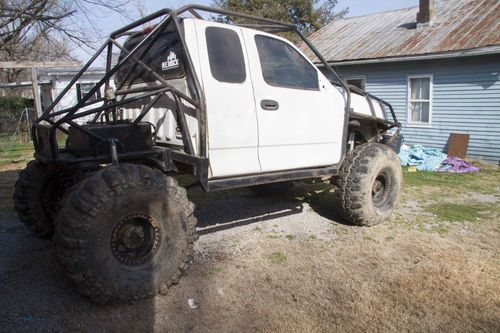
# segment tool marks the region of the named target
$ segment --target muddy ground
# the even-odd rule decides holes
[[[196,203],[201,237],[196,245],[196,253],[187,275],[165,295],[132,304],[101,306],[93,304],[75,291],[56,262],[52,242],[32,237],[17,220],[11,199],[14,182],[22,165],[2,165],[0,173],[0,332],[116,332],[147,331],[170,332],[399,332],[500,332],[500,171],[493,167],[477,175],[405,174],[405,190],[401,207],[390,221],[372,228],[358,228],[337,222],[330,185],[298,183],[289,193],[280,196],[260,197],[245,189],[211,194],[192,189],[188,195]]]

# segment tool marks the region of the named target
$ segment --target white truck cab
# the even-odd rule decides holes
[[[184,20],[186,35],[195,37],[186,40],[191,53],[205,92],[207,96],[208,151],[212,176],[217,177],[331,165],[340,161],[343,124],[344,105],[343,96],[306,57],[289,41],[264,32],[194,19]]]

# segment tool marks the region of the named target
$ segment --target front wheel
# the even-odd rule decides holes
[[[96,302],[128,301],[144,298],[166,290],[179,279],[182,271],[186,269],[193,252],[193,244],[196,238],[195,228],[196,220],[193,214],[194,206],[188,200],[185,189],[179,187],[176,180],[163,174],[159,171],[142,165],[122,164],[108,167],[83,180],[65,200],[57,220],[55,240],[58,259],[69,276],[77,286],[78,290]]]
[[[337,193],[344,219],[353,224],[360,226],[373,226],[389,218],[399,201],[402,187],[402,171],[397,154],[390,148],[384,145],[375,143],[361,145],[348,155],[341,168],[337,184]]]

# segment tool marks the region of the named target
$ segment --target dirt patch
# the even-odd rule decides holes
[[[12,168],[0,173],[1,190],[0,235],[1,252],[0,263],[0,331],[78,331],[237,332],[324,332],[341,331],[500,332],[500,220],[495,209],[499,195],[492,187],[478,192],[452,178],[454,186],[463,190],[451,193],[434,175],[431,185],[422,185],[414,174],[406,187],[401,208],[389,222],[373,228],[359,228],[338,223],[332,203],[332,188],[326,185],[301,183],[284,196],[260,197],[245,189],[213,194],[203,194],[191,189],[190,196],[197,204],[196,215],[200,221],[200,236],[191,268],[185,277],[165,295],[132,304],[97,306],[80,296],[69,283],[54,258],[52,243],[34,238],[19,224],[11,203],[12,189],[19,170]],[[489,212],[474,221],[442,221],[427,211],[429,206],[443,204],[459,204],[464,202],[486,206]],[[481,183],[500,182],[498,173],[488,172],[484,174],[488,181],[478,178]]]

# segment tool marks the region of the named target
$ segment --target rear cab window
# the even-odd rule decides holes
[[[319,89],[318,73],[315,67],[310,64],[301,54],[290,45],[280,40],[270,37],[262,35],[255,35],[255,41],[257,48],[263,76],[266,83],[272,86],[291,88],[298,89],[315,90]]]
[[[241,42],[239,36],[234,30],[217,27],[206,27],[206,38],[208,55],[211,73],[216,80],[227,83],[243,83],[246,79],[246,75],[245,62]]]

